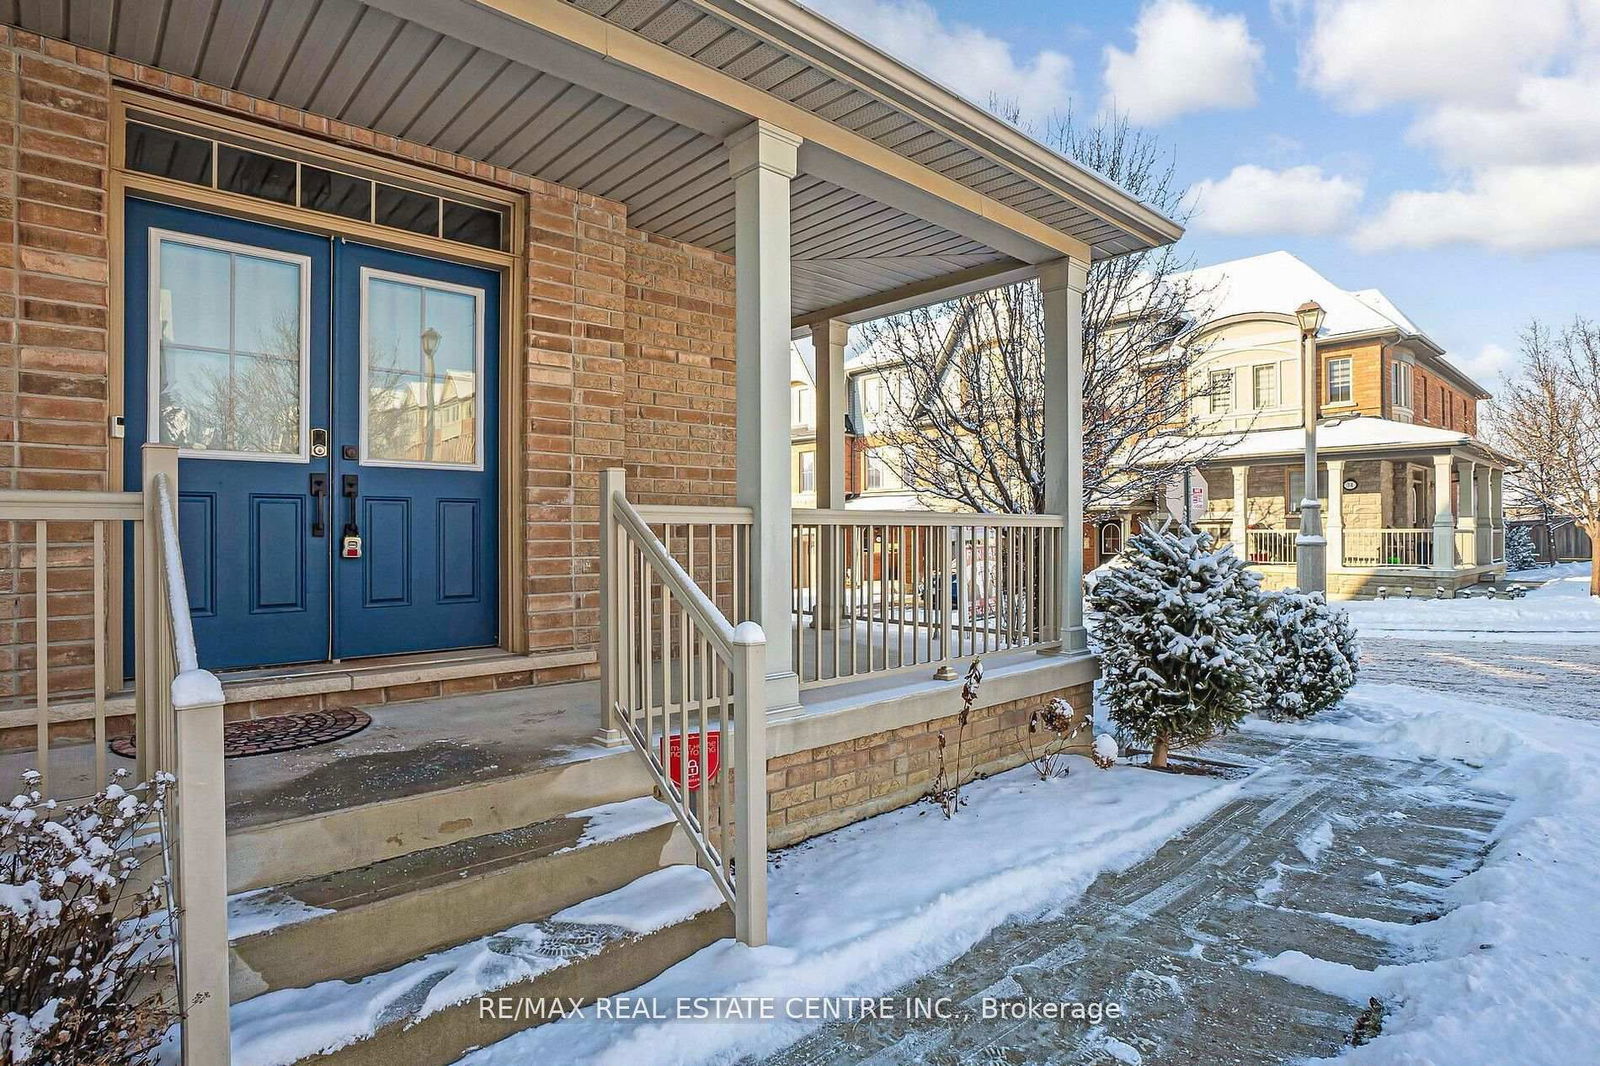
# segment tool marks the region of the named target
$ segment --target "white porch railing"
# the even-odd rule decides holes
[[[1343,562],[1345,566],[1380,568],[1384,567],[1415,568],[1431,567],[1433,558],[1433,532],[1431,528],[1390,528],[1368,529],[1347,527],[1343,528]]]
[[[182,1008],[182,1061],[188,1066],[225,1066],[229,1057],[229,1010],[222,690],[215,677],[198,668],[177,535],[177,450],[171,446],[145,445],[139,492],[0,490],[0,521],[32,529],[32,549],[18,557],[18,590],[30,574],[33,630],[32,699],[36,714],[35,763],[44,793],[66,800],[82,798],[107,784],[106,745],[107,689],[125,676],[117,631],[123,618],[122,569],[126,531],[133,571],[134,711],[138,779],[171,772],[178,781],[168,813],[174,906],[178,914],[174,959]],[[52,770],[51,726],[57,713],[76,713],[51,701],[89,704],[93,723],[92,776],[65,783]],[[59,687],[52,685],[52,668],[72,663],[81,644],[89,646],[90,672]]]
[[[802,688],[869,675],[937,668],[936,676],[955,676],[955,662],[978,654],[1048,645],[1058,641],[1062,615],[1059,600],[1063,524],[1060,516],[834,510],[795,510],[793,520],[793,655]]]
[[[1277,529],[1264,530],[1252,529],[1246,532],[1247,558],[1249,562],[1263,564],[1292,564],[1296,562],[1296,543],[1297,531]]]
[[[602,702],[606,729],[620,732],[644,762],[661,795],[682,824],[699,859],[733,909],[738,939],[756,947],[766,940],[766,838],[765,635],[751,620],[734,625],[690,573],[701,563],[716,575],[726,557],[731,580],[720,587],[733,605],[748,596],[743,543],[750,520],[735,509],[717,509],[707,522],[702,511],[647,515],[627,501],[621,470],[602,472],[601,601]],[[675,544],[689,565],[679,561],[651,528],[652,522],[681,528]],[[717,556],[718,526],[728,527],[726,556]]]

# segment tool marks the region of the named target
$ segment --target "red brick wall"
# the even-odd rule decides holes
[[[624,392],[626,439],[624,456],[632,497],[655,503],[724,505],[734,503],[734,278],[731,258],[631,230],[627,268],[627,309],[624,342],[626,369]]]
[[[323,139],[516,190],[528,198],[523,417],[504,426],[524,438],[526,553],[524,608],[532,651],[593,647],[597,626],[598,470],[625,461],[645,499],[703,502],[731,502],[733,479],[733,279],[730,259],[627,228],[625,207],[500,168],[0,26],[0,487],[105,488],[111,483],[107,442],[109,277],[107,219],[110,93],[114,82],[143,87]],[[20,536],[0,529],[0,698],[31,689],[31,666],[31,528]],[[64,528],[51,556],[52,615],[64,618],[52,664],[87,663],[88,597],[83,546]],[[87,665],[51,674],[57,691],[87,685]]]

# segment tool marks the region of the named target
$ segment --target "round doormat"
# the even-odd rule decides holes
[[[356,708],[337,708],[332,710],[249,719],[227,724],[224,729],[224,758],[235,758],[291,751],[314,747],[358,733],[371,724],[370,715]],[[114,753],[131,759],[136,753],[135,738],[129,734],[111,739],[110,748]]]

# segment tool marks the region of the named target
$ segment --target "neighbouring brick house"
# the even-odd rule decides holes
[[[954,727],[960,668],[982,655],[990,674],[967,729],[972,766],[999,770],[1028,758],[1027,714],[1058,695],[1086,712],[1095,671],[1081,616],[1082,506],[1077,314],[1089,261],[1170,243],[1182,229],[1123,192],[788,0],[630,5],[492,0],[156,0],[143,4],[0,6],[0,513],[5,612],[0,637],[0,771],[39,765],[52,793],[79,796],[108,768],[107,735],[134,727],[140,772],[187,765],[178,843],[186,982],[205,997],[184,1022],[189,1061],[226,1061],[228,1007],[322,980],[359,981],[406,960],[689,865],[716,904],[615,948],[644,956],[561,972],[583,996],[630,987],[718,935],[765,939],[764,851],[915,799],[933,781],[939,733]],[[1038,277],[1047,309],[1046,358],[1064,383],[1044,427],[1065,462],[1048,472],[1048,516],[944,516],[898,509],[843,518],[843,352],[849,324],[1022,277]],[[362,711],[377,727],[322,760],[222,763],[221,721]],[[316,920],[230,938],[222,893],[306,892],[330,878],[388,887]],[[817,340],[816,509],[793,507],[790,338]],[[455,1015],[378,1032],[351,1054],[444,1064],[488,1036]],[[588,835],[595,811],[661,796],[663,825]],[[868,543],[894,555],[898,594],[848,560]],[[505,834],[548,843],[507,856]],[[436,882],[397,875],[418,862],[440,873]]]
[[[1304,490],[1302,385],[1305,351],[1294,312],[1307,299],[1323,308],[1327,317],[1314,340],[1320,498],[1328,544],[1328,588],[1332,597],[1371,596],[1378,588],[1452,591],[1505,574],[1502,479],[1511,459],[1477,438],[1477,403],[1490,395],[1450,362],[1441,348],[1378,289],[1343,290],[1288,252],[1275,252],[1198,269],[1185,276],[1199,295],[1192,326],[1180,339],[1193,353],[1194,418],[1204,431],[1193,439],[1206,453],[1196,472],[1203,506],[1193,518],[1259,566],[1268,585],[1295,581],[1295,540]],[[1131,527],[1169,506],[1131,500],[1125,514],[1100,524],[1096,538],[1102,560],[1119,549]]]

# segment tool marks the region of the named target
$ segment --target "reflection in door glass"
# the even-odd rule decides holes
[[[302,372],[305,356],[301,310],[304,264],[220,247],[196,245],[165,237],[159,243],[153,330],[159,342],[152,423],[157,440],[192,451],[264,456],[296,456],[303,453]]]
[[[370,276],[365,287],[366,459],[402,463],[472,465],[478,464],[477,380],[481,367],[479,294],[444,289],[386,277]]]

